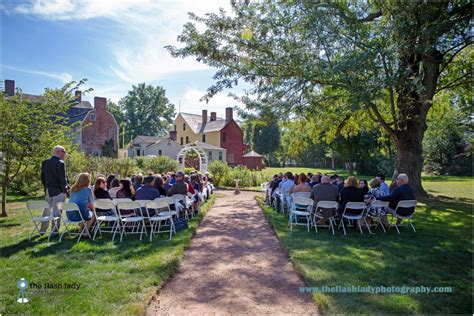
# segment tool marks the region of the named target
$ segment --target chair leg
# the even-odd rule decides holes
[[[367,221],[365,217],[364,216],[364,221],[369,232],[369,234],[373,234],[370,228],[370,226]]]
[[[416,232],[415,228],[411,221],[412,220],[408,221],[408,222],[411,226],[414,232]]]
[[[336,225],[335,220],[334,218],[329,218],[330,226],[332,230],[333,235],[335,235],[334,226],[335,223]]]

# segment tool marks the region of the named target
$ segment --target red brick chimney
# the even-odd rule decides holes
[[[5,94],[9,96],[14,96],[15,94],[15,82],[14,80],[10,80],[6,79],[4,82],[5,88]]]
[[[107,101],[106,98],[100,97],[94,97],[94,108],[99,112],[105,112],[106,110]]]
[[[177,137],[177,131],[169,131],[169,138],[174,141],[176,141]]]
[[[78,90],[76,91],[75,92],[75,99],[79,104],[82,100],[82,92]]]
[[[233,108],[231,107],[227,107],[226,110],[226,122],[228,122],[232,120],[233,120]]]
[[[207,123],[207,110],[202,110],[202,123],[203,125]]]
[[[210,121],[216,121],[216,112],[211,112]]]

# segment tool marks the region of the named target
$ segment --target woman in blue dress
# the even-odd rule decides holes
[[[70,197],[69,202],[77,204],[83,219],[86,221],[89,232],[95,221],[94,196],[90,187],[91,178],[89,173],[81,173],[77,176],[77,180],[71,188],[71,193]],[[80,221],[81,219],[79,212],[68,212],[67,215],[68,219],[72,221]],[[82,230],[83,226],[82,223],[80,229]],[[86,233],[85,237],[89,236]]]

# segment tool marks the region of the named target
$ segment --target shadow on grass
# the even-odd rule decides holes
[[[259,202],[298,271],[309,286],[386,286],[409,286],[452,287],[455,293],[407,294],[393,294],[317,293],[314,297],[325,305],[328,313],[392,313],[396,314],[417,313],[470,313],[472,309],[471,299],[472,289],[471,279],[472,275],[472,206],[462,202],[435,198],[427,201],[425,207],[419,206],[413,220],[417,230],[416,234],[410,229],[402,229],[399,236],[394,229],[385,234],[380,229],[373,235],[369,235],[365,230],[363,235],[351,228],[346,237],[339,230],[334,237],[329,231],[319,230],[317,234],[313,230],[308,234],[303,226],[288,232],[286,217]]]

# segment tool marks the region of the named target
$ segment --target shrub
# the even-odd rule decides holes
[[[173,172],[177,170],[178,166],[178,162],[170,157],[164,156],[160,156],[156,157],[141,157],[140,162],[142,164],[142,168],[139,168],[145,173],[152,172],[162,174],[168,172]]]
[[[212,176],[214,182],[213,182],[215,186],[224,185],[223,181],[229,172],[230,170],[229,166],[225,162],[218,160],[214,160],[209,164],[208,169],[209,171]]]

